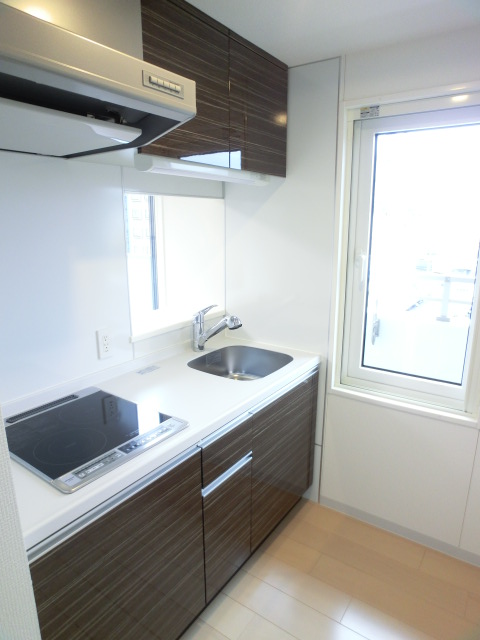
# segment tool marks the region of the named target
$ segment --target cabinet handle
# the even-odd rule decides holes
[[[247,411],[235,418],[214,432],[197,443],[197,446],[203,449],[210,445],[237,427],[250,418],[250,413]]]
[[[247,465],[251,463],[252,459],[252,451],[247,454],[225,472],[219,476],[206,487],[202,491],[202,497],[204,498],[214,491],[220,486],[226,482],[234,475],[240,470]]]

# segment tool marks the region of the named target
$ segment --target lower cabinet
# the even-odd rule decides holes
[[[302,382],[283,395],[278,400],[256,410],[253,416],[253,451],[252,474],[252,523],[251,546],[253,552],[301,497],[311,484],[313,475],[313,458],[318,386],[318,369]]]
[[[113,498],[106,505],[106,512],[32,563],[30,567],[43,640],[176,640],[297,502],[312,482],[318,375],[316,369],[259,406],[237,418],[161,469]]]
[[[175,640],[205,607],[202,505],[201,492],[201,454],[196,449],[189,457],[137,493],[33,563],[30,567],[43,640]]]

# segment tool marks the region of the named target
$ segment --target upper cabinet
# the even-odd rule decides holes
[[[187,160],[285,177],[286,171],[287,66],[242,38],[183,0],[142,0],[142,19],[144,60],[195,80],[197,92],[197,117],[141,150],[145,153]]]
[[[235,34],[231,34],[229,42],[230,47],[229,64],[230,92],[230,148],[232,152],[240,152],[241,169],[285,177],[286,173],[287,82],[287,68],[272,57]]]
[[[193,155],[228,154],[229,150],[228,30],[207,17],[201,19],[184,8],[185,3],[174,0],[142,0],[142,17],[144,60],[189,78],[196,82],[197,115],[194,119],[142,149],[146,153],[177,158],[185,158]]]

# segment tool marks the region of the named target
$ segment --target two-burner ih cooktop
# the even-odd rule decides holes
[[[63,492],[70,493],[101,476],[188,426],[185,421],[156,411],[150,406],[134,403],[93,387],[6,419],[6,434],[11,457]]]

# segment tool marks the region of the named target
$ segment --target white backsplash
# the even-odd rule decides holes
[[[0,348],[2,363],[0,370],[0,404],[5,405],[19,399],[70,383],[81,385],[89,376],[94,379],[119,367],[136,366],[136,361],[189,340],[188,329],[177,330],[134,344],[130,342],[130,322],[124,228],[123,185],[133,190],[139,177],[138,189],[192,194],[197,188],[200,195],[220,195],[221,187],[217,182],[151,176],[148,182],[141,173],[99,163],[31,156],[0,151],[0,199],[1,221],[0,246],[0,287],[3,311],[0,315]],[[112,347],[111,357],[100,360],[97,353],[96,330],[109,327]]]

